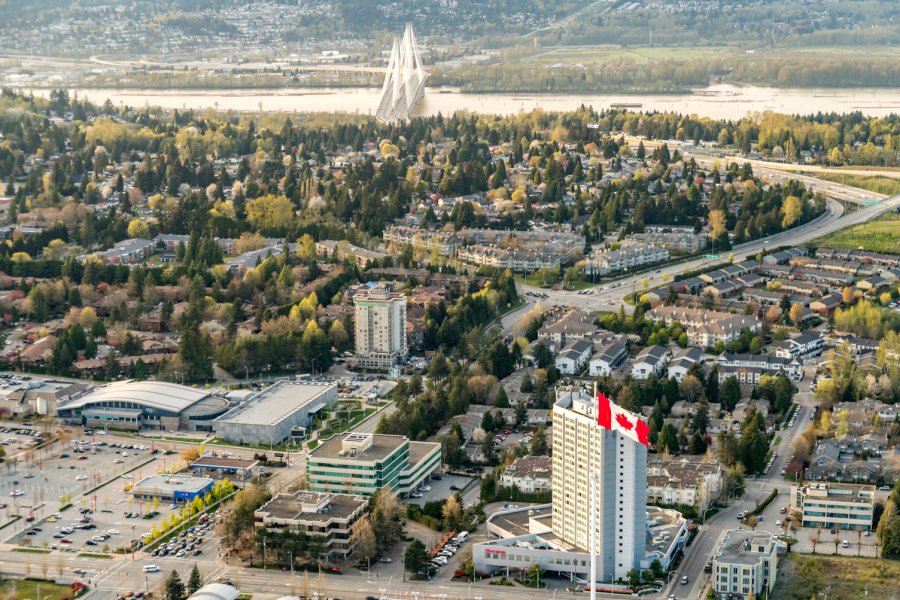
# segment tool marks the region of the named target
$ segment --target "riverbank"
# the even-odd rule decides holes
[[[468,93],[452,88],[427,88],[422,100],[413,110],[413,116],[449,115],[461,111],[506,115],[536,109],[547,111],[572,111],[583,105],[602,110],[623,104],[636,111],[678,112],[722,119],[740,119],[749,113],[769,111],[788,114],[807,114],[811,112],[861,113],[881,117],[900,112],[900,89],[874,88],[783,88],[718,84],[693,89],[685,94],[600,94]],[[217,109],[243,112],[258,111],[309,113],[342,113],[373,116],[382,90],[372,87],[332,87],[308,89],[299,88],[222,90],[76,88],[69,90],[97,104],[109,99],[114,105],[153,106],[174,109]],[[49,96],[50,89],[25,89],[43,97]]]

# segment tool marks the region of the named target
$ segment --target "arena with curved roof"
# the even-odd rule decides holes
[[[228,400],[204,390],[167,382],[137,381],[128,380],[97,386],[58,405],[58,417],[69,423],[104,428],[139,430],[188,430],[213,431],[213,419],[223,414],[230,408]]]

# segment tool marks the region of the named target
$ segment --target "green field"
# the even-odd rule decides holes
[[[69,598],[72,596],[71,589],[67,586],[59,585],[45,581],[38,582],[32,580],[11,579],[0,582],[0,600],[6,600],[10,598],[27,599],[38,600],[38,586],[40,586],[40,599],[52,599]]]
[[[833,182],[891,196],[892,195],[900,194],[900,179],[880,176],[845,175],[834,173],[826,173],[816,172],[810,174],[811,176]]]
[[[900,254],[900,215],[893,213],[888,213],[875,220],[845,229],[815,240],[810,245],[817,247],[832,247],[852,249],[862,248],[869,251],[880,252],[894,254]]]
[[[881,559],[842,557],[805,556],[791,553],[779,566],[779,575],[773,591],[770,596],[771,600],[808,600],[812,597],[823,598],[826,593],[829,600],[856,600],[868,597],[884,600],[900,599],[897,582],[900,577],[900,562]]]

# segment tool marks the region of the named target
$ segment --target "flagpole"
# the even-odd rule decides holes
[[[597,484],[594,468],[595,460],[593,444],[592,443],[596,435],[601,433],[595,430],[598,428],[595,422],[593,425],[595,431],[590,433],[591,449],[589,464],[589,473],[591,490],[590,513],[590,525],[591,529],[590,542],[590,573],[588,579],[591,585],[590,596],[590,600],[596,600],[596,540]],[[594,380],[594,392],[593,397],[597,399],[597,384]]]

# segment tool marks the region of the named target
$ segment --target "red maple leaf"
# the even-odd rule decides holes
[[[616,421],[620,427],[626,430],[631,430],[634,426],[627,416],[622,413],[618,413],[616,416]]]

